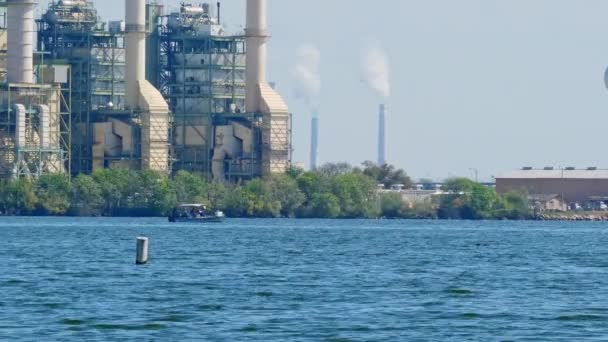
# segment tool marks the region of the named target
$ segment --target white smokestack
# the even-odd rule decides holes
[[[390,77],[390,68],[388,56],[384,50],[374,47],[369,50],[366,55],[363,64],[364,77],[367,84],[381,97],[385,99],[389,97],[391,92]]]
[[[267,4],[266,0],[247,0],[246,37],[247,35],[246,50],[246,63],[247,67],[246,78],[246,110],[249,112],[261,112],[261,97],[259,87],[260,83],[266,83],[266,43],[268,39],[266,13]]]
[[[310,170],[316,170],[318,166],[319,140],[319,120],[318,115],[314,114],[311,123],[311,140],[310,163]]]
[[[126,8],[126,42],[125,40],[126,49],[126,105],[132,109],[138,107],[138,100],[139,94],[138,81],[145,80],[146,67],[145,66],[146,62],[145,55],[146,48],[145,7],[146,0],[125,0]]]
[[[379,107],[379,120],[378,143],[378,166],[386,165],[386,116],[387,108],[385,104],[381,104]]]
[[[10,83],[33,83],[33,51],[34,29],[34,9],[37,2],[34,0],[8,0],[8,19],[7,25],[8,43],[7,47],[8,51],[7,80]]]

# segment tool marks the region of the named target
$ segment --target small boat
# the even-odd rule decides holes
[[[223,212],[218,210],[214,211],[208,210],[206,206],[201,204],[182,204],[175,208],[174,208],[172,212],[168,218],[169,222],[173,222],[175,223],[179,222],[194,223],[203,223],[207,222],[212,223],[221,223],[226,218]]]

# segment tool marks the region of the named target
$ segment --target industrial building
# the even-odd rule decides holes
[[[40,174],[44,172],[90,173],[96,170],[111,167],[150,169],[169,174],[181,170],[195,172],[220,180],[248,179],[287,170],[291,163],[291,118],[286,104],[265,79],[267,41],[266,0],[247,0],[246,32],[227,33],[221,24],[220,5],[182,3],[179,11],[166,14],[163,5],[143,0],[125,0],[126,20],[106,23],[99,16],[93,2],[85,0],[52,0],[36,21],[33,16],[36,0],[0,0],[0,136],[0,177]],[[25,37],[25,43],[11,49],[11,42]],[[37,48],[34,53],[34,34],[37,34]],[[24,74],[11,79],[10,72]],[[17,27],[22,20],[27,27]],[[11,59],[11,53],[21,55]],[[33,75],[28,80],[22,75]]]
[[[542,195],[547,196],[557,196],[565,203],[569,204],[578,203],[582,205],[592,202],[608,200],[608,170],[603,170],[593,167],[585,169],[578,169],[571,167],[561,169],[557,169],[549,167],[542,169],[535,169],[527,167],[520,170],[507,173],[496,177],[496,189],[498,193],[503,194],[512,191],[524,191],[533,197]]]
[[[92,2],[83,0],[52,1],[47,11],[38,21],[38,51],[43,53],[45,64],[69,64],[71,72],[68,85],[63,89],[64,97],[70,97],[72,105],[71,118],[71,170],[72,174],[87,173],[109,167],[143,168],[166,172],[169,168],[169,113],[163,100],[149,83],[139,86],[138,81],[145,81],[145,47],[140,44],[146,39],[145,24],[145,1],[127,1],[127,22],[111,22],[107,25],[101,21]],[[143,91],[149,91],[144,98],[140,99]],[[130,68],[125,67],[129,60]],[[153,105],[159,107],[150,110]]]
[[[148,5],[149,44],[157,54],[148,53],[148,65],[159,66],[150,76],[169,104],[173,119],[172,134],[172,159],[173,171],[182,170],[212,175],[217,179],[248,179],[270,173],[285,171],[290,163],[291,149],[290,119],[287,107],[281,98],[265,81],[265,46],[267,39],[265,14],[266,1],[248,1],[247,32],[228,36],[221,24],[221,3],[215,7],[207,3],[196,5],[182,3],[179,12],[164,14],[162,6],[154,4]]]
[[[0,69],[3,70],[0,80],[0,178],[23,177],[36,177],[46,173],[64,173],[68,158],[69,141],[65,138],[69,136],[69,126],[70,104],[61,91],[68,78],[68,71],[66,67],[57,65],[34,64],[34,59],[41,60],[41,55],[34,56],[34,14],[36,0],[9,0],[0,2],[0,15],[2,28],[0,30]]]

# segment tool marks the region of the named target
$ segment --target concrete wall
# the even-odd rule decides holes
[[[510,191],[523,190],[527,191],[531,195],[562,195],[566,203],[579,202],[585,202],[591,197],[608,197],[608,179],[504,179],[496,178],[496,189],[498,193],[503,194]]]

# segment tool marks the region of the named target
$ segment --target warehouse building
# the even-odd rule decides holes
[[[520,170],[507,173],[496,177],[496,188],[498,193],[503,194],[512,191],[525,191],[529,194],[534,196],[539,195],[557,195],[566,203],[587,203],[608,200],[608,170],[605,170],[592,167],[585,169],[568,168],[558,169],[548,167],[543,169],[535,169],[527,167]]]

